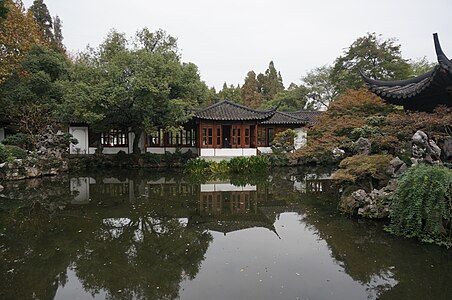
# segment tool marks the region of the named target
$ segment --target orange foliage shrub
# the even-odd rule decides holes
[[[314,157],[322,161],[330,162],[334,159],[331,152],[336,148],[343,149],[346,153],[350,153],[352,144],[358,137],[365,135],[369,138],[383,137],[379,127],[371,123],[369,118],[384,121],[386,116],[395,111],[394,107],[383,102],[381,98],[364,88],[359,90],[349,90],[345,93],[336,101],[331,104],[328,111],[324,112],[319,118],[319,123],[308,130],[308,141],[307,146],[296,151],[293,156],[297,158],[304,158],[308,160]],[[369,132],[364,135],[363,132]]]

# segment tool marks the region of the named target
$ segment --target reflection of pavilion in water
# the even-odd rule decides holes
[[[303,176],[302,180],[296,179],[298,178],[293,178],[295,190],[308,194],[318,194],[334,192],[335,188],[331,179],[331,175],[327,174],[310,174],[308,173]]]
[[[72,204],[86,204],[94,200],[98,202],[107,199],[111,201],[116,201],[123,202],[126,198],[130,201],[135,201],[135,196],[134,181],[127,179],[122,180],[115,178],[104,178],[100,181],[90,177],[80,177],[76,178],[71,178],[70,183],[70,190],[74,197]],[[97,196],[101,196],[101,199]]]
[[[140,180],[110,178],[96,179],[85,177],[71,179],[71,190],[74,196],[73,204],[104,203],[134,203],[139,199],[149,201],[159,207],[168,215],[179,218],[187,218],[190,225],[225,233],[255,227],[262,227],[275,231],[273,224],[278,217],[280,213],[291,211],[291,206],[297,204],[280,195],[291,191],[296,193],[293,198],[298,198],[297,193],[320,193],[330,191],[331,185],[328,176],[305,175],[301,182],[293,179],[287,182],[289,190],[283,189],[280,185],[267,182],[257,185],[249,185],[237,186],[225,181],[208,182],[204,184],[196,184],[164,177],[154,180],[138,179]],[[180,205],[174,205],[177,201]]]
[[[233,185],[229,183],[222,183],[213,183],[201,184],[199,198],[199,211],[201,215],[243,214],[251,213],[256,213],[258,208],[257,190],[257,186],[247,185],[242,187]]]

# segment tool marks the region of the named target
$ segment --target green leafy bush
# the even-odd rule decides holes
[[[360,185],[365,188],[368,183],[371,191],[374,187],[374,181],[382,181],[381,186],[385,184],[389,177],[386,171],[392,158],[392,155],[354,155],[356,156],[349,157],[341,161],[340,165],[340,169],[333,174],[333,178],[338,181],[341,182],[355,183]]]
[[[27,157],[27,152],[23,149],[20,148],[16,146],[6,145],[0,144],[0,163],[15,159],[23,159]]]
[[[287,130],[277,133],[272,143],[272,149],[273,153],[277,154],[280,153],[285,153],[293,151],[295,149],[294,145],[294,141],[296,136],[296,132],[292,129],[287,129]]]
[[[0,163],[2,163],[6,161],[7,161],[9,154],[5,146],[6,145],[0,144]]]
[[[184,169],[186,173],[195,174],[215,174],[238,173],[245,174],[250,173],[254,173],[265,172],[269,168],[270,164],[269,160],[267,156],[252,156],[250,157],[235,157],[228,161],[212,162],[208,162],[202,159],[190,159],[185,165]]]
[[[391,223],[386,229],[390,232],[395,234],[412,238],[417,238],[425,242],[431,242],[452,247],[452,229],[451,225],[452,217],[452,170],[445,167],[435,166],[419,165],[409,169],[400,179],[392,201]]]
[[[209,167],[209,163],[203,159],[191,159],[186,162],[186,163],[184,167],[185,172],[190,174],[201,175],[206,173]]]
[[[229,172],[229,165],[227,161],[223,160],[219,162],[210,162],[209,164],[208,171],[213,174],[225,174]]]
[[[145,162],[154,165],[156,165],[160,163],[162,158],[162,155],[154,153],[146,152],[147,153],[143,154],[143,158]]]
[[[5,145],[10,145],[19,147],[23,149],[33,150],[33,142],[31,136],[23,133],[16,133],[18,134],[11,135],[6,137],[2,142]]]
[[[11,157],[19,159],[23,159],[27,157],[27,151],[17,146],[7,145],[5,146]]]
[[[254,173],[266,171],[270,167],[270,162],[267,156],[252,156],[250,157],[236,157],[232,158],[229,162],[229,169],[231,173]]]

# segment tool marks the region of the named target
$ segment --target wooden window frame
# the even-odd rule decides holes
[[[129,146],[128,139],[128,131],[123,129],[110,129],[110,130],[106,132],[102,132],[100,136],[100,144],[104,147],[127,147]]]

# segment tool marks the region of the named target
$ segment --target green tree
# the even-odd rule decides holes
[[[54,39],[52,18],[46,5],[43,0],[34,0],[33,4],[30,6],[29,10],[32,14],[42,33],[47,43],[51,45]]]
[[[308,95],[308,100],[309,106],[313,108],[318,109],[328,108],[329,104],[338,96],[338,91],[334,85],[331,76],[332,71],[332,67],[327,65],[323,65],[325,66],[318,67],[308,71],[306,75],[302,77],[302,85],[306,88]]]
[[[146,29],[138,32],[135,38],[140,41],[132,49],[124,34],[112,30],[98,49],[87,49],[77,60],[71,74],[71,80],[67,82],[64,109],[63,114],[66,119],[76,118],[93,124],[99,131],[116,127],[129,128],[135,135],[133,146],[135,153],[139,151],[138,145],[142,131],[152,132],[159,128],[171,130],[187,120],[188,116],[185,112],[186,108],[198,106],[208,100],[208,89],[200,79],[197,67],[190,63],[181,63],[176,45],[170,45],[164,41],[175,41],[175,39],[160,30],[153,34]],[[156,41],[155,36],[159,36],[163,41]]]
[[[242,96],[243,101],[244,105],[253,108],[259,108],[262,104],[262,100],[263,100],[261,92],[260,93],[259,83],[257,80],[256,74],[254,71],[250,71],[247,75],[244,83],[241,90]]]
[[[27,54],[21,62],[22,69],[26,72],[23,74],[16,72],[11,76],[1,85],[0,92],[0,104],[7,111],[9,116],[17,123],[22,131],[30,135],[40,133],[49,125],[55,123],[57,119],[56,115],[57,107],[62,104],[63,92],[61,81],[67,78],[69,63],[65,56],[54,51],[40,46],[34,46]]]
[[[266,102],[264,106],[265,108],[269,108],[279,106],[280,111],[297,111],[303,109],[316,109],[312,102],[309,102],[309,90],[303,85],[298,86],[292,82],[291,85],[285,90],[280,92],[271,100]]]
[[[392,38],[385,40],[381,36],[374,33],[368,33],[368,34],[355,40],[344,53],[336,59],[331,74],[331,78],[338,92],[343,93],[347,88],[356,89],[360,88],[364,84],[360,75],[360,70],[367,76],[384,80],[392,80],[405,79],[410,76],[411,70],[409,63],[402,57],[400,49],[401,45],[396,43],[396,39]]]
[[[229,101],[241,104],[243,103],[241,87],[238,84],[236,87],[232,84],[228,86],[226,82],[223,85],[222,89],[218,92],[217,97],[218,99],[223,100],[229,100]]]
[[[409,61],[411,68],[411,77],[415,77],[423,74],[431,70],[435,67],[435,64],[428,61],[426,57],[425,56],[417,59],[413,59]]]
[[[259,87],[262,95],[265,100],[271,100],[278,93],[284,90],[284,87],[281,74],[276,69],[274,65],[273,61],[270,61],[269,66],[265,72],[265,74],[260,74],[256,77],[259,83]]]
[[[51,45],[54,50],[63,53],[65,53],[66,49],[62,41],[63,41],[62,28],[62,22],[58,15],[53,20],[53,33],[54,37]]]

